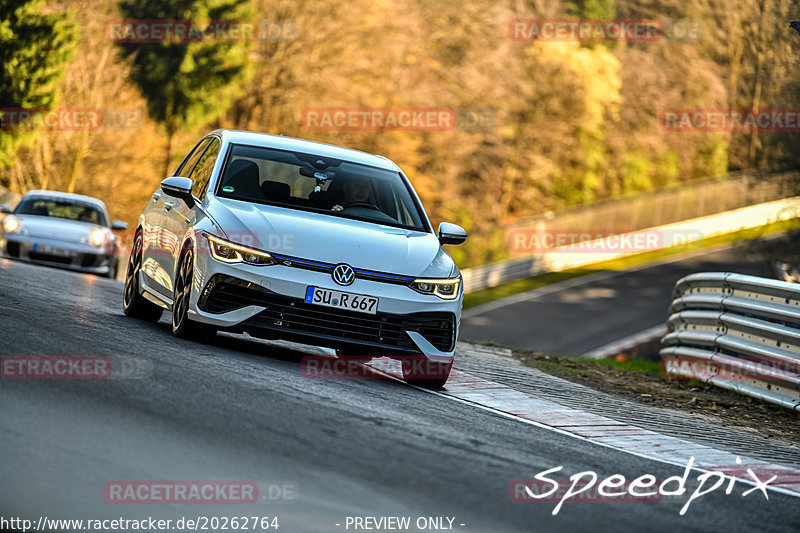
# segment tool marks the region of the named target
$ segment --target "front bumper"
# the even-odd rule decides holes
[[[278,264],[267,266],[255,266],[244,264],[224,264],[212,258],[198,242],[189,315],[194,320],[232,331],[245,332],[257,337],[277,338],[342,349],[349,353],[378,356],[424,355],[431,360],[448,363],[453,358],[460,320],[462,298],[443,300],[435,296],[420,294],[405,285],[388,283],[357,278],[352,285],[345,287],[336,285],[329,274]],[[379,301],[376,315],[304,303],[307,286],[312,286],[377,297]]]
[[[107,275],[112,271],[118,259],[115,254],[108,252],[105,247],[98,248],[87,244],[65,241],[42,237],[33,237],[25,235],[4,235],[0,240],[0,250],[6,257],[28,261],[33,263],[100,275]]]

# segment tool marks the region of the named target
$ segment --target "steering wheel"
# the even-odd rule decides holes
[[[358,207],[369,208],[382,212],[382,210],[376,206],[368,202],[362,202],[358,201],[360,202],[352,202],[342,207],[345,209],[348,209],[354,207]]]

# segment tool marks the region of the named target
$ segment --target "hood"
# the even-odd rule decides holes
[[[55,239],[72,242],[79,242],[86,239],[90,232],[96,228],[107,230],[108,228],[91,223],[70,220],[61,218],[44,216],[21,214],[23,215],[12,215],[20,220],[23,234],[33,237],[38,237]]]
[[[231,241],[274,253],[333,264],[346,263],[356,268],[413,276],[447,277],[455,270],[452,260],[443,252],[436,236],[428,233],[316,213],[226,199],[209,197],[209,212]]]

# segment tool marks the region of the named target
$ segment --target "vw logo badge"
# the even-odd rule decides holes
[[[332,278],[337,284],[345,286],[350,285],[354,282],[355,278],[355,273],[349,265],[345,264],[338,264],[332,272]]]

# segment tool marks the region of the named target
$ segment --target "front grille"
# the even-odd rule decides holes
[[[20,247],[19,243],[15,242],[7,242],[6,247],[6,251],[8,255],[12,257],[19,258],[20,256]]]
[[[252,305],[263,306],[263,297],[270,294],[267,290],[257,285],[230,277],[215,274],[207,284],[199,300],[199,307],[204,311],[211,313],[223,313]]]
[[[47,254],[36,252],[30,252],[28,257],[32,260],[35,260],[56,263],[63,264],[72,264],[72,258]]]
[[[449,352],[454,347],[454,314],[445,312],[419,313],[404,315],[381,313],[374,315],[307,304],[302,299],[285,297],[271,292],[257,285],[228,277],[217,275],[212,278],[201,295],[199,307],[206,312],[219,313],[254,305],[267,308],[240,325],[245,328],[262,328],[290,333],[311,339],[335,341],[339,340],[359,345],[386,346],[405,351],[418,351],[405,331],[417,331],[439,350]]]
[[[453,329],[454,315],[450,313],[417,313],[419,314],[406,315],[403,324],[403,329],[407,331],[415,331],[419,333],[424,337],[435,347],[441,351],[449,351],[453,349],[454,345],[454,333]]]
[[[327,273],[332,273],[336,265],[329,263],[325,263],[277,254],[271,254],[274,260],[286,266]],[[353,267],[355,273],[357,278],[386,283],[399,284],[406,285],[413,281],[414,277],[361,269]]]
[[[83,267],[94,267],[99,265],[102,261],[102,256],[95,254],[80,254],[80,265]]]

